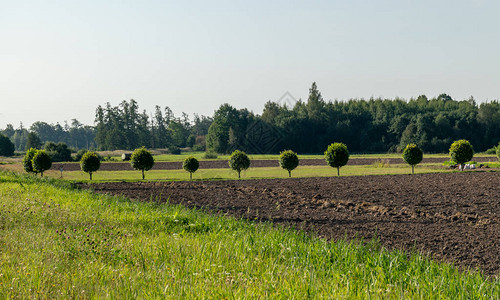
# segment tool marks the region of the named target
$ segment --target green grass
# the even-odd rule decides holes
[[[345,166],[340,169],[341,176],[380,175],[407,174],[411,174],[411,167],[403,164],[398,164],[382,167],[376,164],[373,165]],[[141,171],[131,170],[129,171],[98,171],[93,174],[93,181],[135,181],[141,179]],[[288,172],[280,167],[263,167],[259,168],[251,168],[241,173],[242,179],[283,178],[288,178]],[[222,169],[200,169],[193,174],[193,180],[226,180],[237,179],[237,173],[229,168]],[[292,177],[328,177],[337,176],[336,169],[326,166],[300,166],[292,172]],[[189,173],[183,170],[151,170],[146,172],[146,180],[167,180],[180,181],[189,180]],[[452,172],[452,170],[441,168],[436,164],[430,164],[428,165],[419,165],[415,167],[415,173],[421,173]],[[64,171],[63,176],[64,179],[75,181],[85,181],[89,179],[88,174],[81,171]],[[56,170],[45,171],[44,176],[48,176],[56,178],[60,178],[60,172]]]
[[[182,161],[189,156],[193,156],[199,160],[212,160],[203,158],[204,152],[183,152],[179,155],[169,154],[160,154],[154,156],[156,161]],[[385,153],[380,154],[351,154],[350,157],[351,159],[362,158],[402,158],[402,154],[398,153]],[[249,154],[249,158],[252,160],[279,160],[279,154]],[[324,154],[299,154],[299,159],[324,159]],[[449,159],[449,154],[445,153],[446,154],[424,154],[424,158],[438,158]],[[496,158],[496,155],[481,153],[476,153],[475,156]],[[217,159],[212,159],[215,160],[228,160],[230,155],[218,155]],[[121,161],[121,156],[111,155],[112,161]]]
[[[424,256],[397,251],[389,252],[379,246],[375,240],[366,244],[355,242],[330,242],[290,229],[275,228],[271,225],[206,214],[202,212],[165,204],[132,202],[124,198],[99,195],[73,189],[63,182],[0,172],[0,298],[39,298],[43,299],[94,298],[127,299],[145,298],[154,299],[213,299],[270,298],[287,299],[326,298],[335,299],[342,298],[485,299],[500,298],[500,282],[494,278],[489,280],[475,271],[462,272],[450,265],[431,261]]]

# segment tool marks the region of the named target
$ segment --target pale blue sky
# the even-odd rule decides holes
[[[101,1],[1,1],[0,20],[0,128],[11,122],[16,128],[21,120],[26,127],[38,120],[54,123],[75,118],[86,124],[92,124],[96,106],[108,101],[115,105],[123,100],[136,99],[141,108],[152,112],[154,105],[170,106],[178,116],[182,112],[211,115],[220,104],[227,102],[238,108],[248,108],[260,114],[266,101],[279,99],[287,90],[297,98],[306,99],[311,82],[316,81],[325,100],[378,97],[415,97],[422,94],[432,97],[444,92],[459,100],[474,96],[478,102],[500,98],[500,27],[498,19],[500,2],[487,0],[429,1],[386,0],[374,1]]]

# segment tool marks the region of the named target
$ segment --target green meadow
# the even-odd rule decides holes
[[[398,174],[411,174],[411,167],[401,164],[386,166],[373,164],[375,165],[345,166],[341,168],[341,176],[383,175]],[[131,169],[127,171],[98,171],[93,174],[93,181],[133,181],[142,179],[140,171]],[[250,168],[242,173],[242,179],[258,179],[281,178],[288,178],[288,171],[278,167],[268,167]],[[193,174],[193,180],[228,180],[237,179],[237,173],[228,168],[222,169],[200,169]],[[336,169],[326,166],[298,166],[292,173],[292,177],[328,177],[337,176]],[[151,181],[159,181],[163,180],[176,181],[190,180],[189,173],[184,170],[151,170],[146,172],[146,180]],[[89,175],[81,171],[63,171],[63,179],[75,181],[89,181]],[[447,169],[435,165],[424,165],[415,167],[416,173],[424,173],[451,172]],[[61,172],[54,170],[45,173],[45,176],[49,176],[59,178]]]
[[[223,155],[218,155],[216,159],[204,159],[205,152],[181,152],[181,154],[169,154],[155,153],[158,151],[153,151],[154,156],[156,161],[182,161],[189,156],[193,156],[199,160],[228,160],[230,155],[227,154]],[[378,159],[393,158],[402,158],[401,153],[381,153],[379,154],[351,154],[349,159],[364,158],[374,158]],[[279,154],[250,154],[248,155],[251,160],[279,160]],[[102,152],[99,152],[102,157],[109,157],[113,161],[121,161],[121,155],[124,151],[106,151]],[[324,159],[324,154],[299,154],[299,159]],[[450,158],[449,154],[439,153],[441,154],[425,154],[424,158],[442,158],[446,160]],[[496,160],[496,155],[493,154],[477,153],[476,156],[489,157]],[[131,153],[133,151],[127,151]]]
[[[265,298],[282,299],[403,299],[498,299],[500,295],[499,279],[487,278],[474,271],[460,270],[449,264],[435,262],[420,254],[386,250],[375,241],[327,241],[296,230],[275,227],[268,223],[260,223],[226,217],[166,204],[134,202],[125,198],[94,194],[89,191],[75,189],[66,181],[22,175],[1,171],[0,179],[0,299],[66,299],[70,298],[93,299],[99,298],[122,299],[261,299]]]

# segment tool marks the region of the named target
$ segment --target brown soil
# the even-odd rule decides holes
[[[187,182],[159,182],[82,184],[82,187],[90,188],[100,193],[121,194],[143,201],[148,201],[151,197],[190,207],[202,207],[210,211],[224,213],[249,219],[268,220],[278,224],[291,225],[316,233],[328,239],[357,238],[370,239],[377,236],[385,247],[392,249],[420,250],[440,260],[452,262],[462,267],[479,268],[489,275],[497,275],[500,270],[500,193],[498,187],[500,172],[465,172],[459,173],[319,178],[302,178],[234,181]]]
[[[384,159],[372,158],[357,158],[348,160],[348,165],[370,165],[378,161],[383,161],[392,164],[400,164],[404,163],[403,159],[399,158]],[[109,171],[132,170],[129,162],[118,162],[114,163],[102,163],[99,171]],[[200,169],[221,168],[228,168],[228,162],[225,160],[214,160],[212,161],[200,161]],[[156,162],[152,170],[167,170],[182,169],[182,162]],[[276,167],[280,165],[277,160],[251,160],[251,167]],[[80,170],[80,165],[77,163],[55,163],[51,166],[53,170],[59,170],[62,165],[65,171],[73,171]],[[326,164],[325,159],[300,159],[300,165],[305,166],[325,166]],[[445,158],[424,158],[422,163],[441,163],[445,161]],[[486,162],[497,159],[488,157],[475,157],[474,160],[478,162]]]

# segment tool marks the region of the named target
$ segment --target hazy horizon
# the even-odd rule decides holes
[[[0,130],[10,122],[16,129],[21,121],[27,128],[35,121],[61,124],[74,118],[85,124],[93,125],[95,108],[108,102],[116,106],[123,100],[135,99],[141,108],[151,113],[155,105],[168,106],[179,116],[183,112],[210,116],[224,102],[239,108],[247,108],[260,115],[266,101],[278,101],[287,91],[297,99],[306,100],[311,83],[315,81],[325,100],[346,100],[352,98],[409,98],[424,94],[431,98],[445,92],[458,101],[473,96],[478,103],[500,99],[500,93],[497,87],[500,40],[496,18],[500,3],[485,0],[439,1],[382,1],[316,1],[307,3],[284,1],[256,1],[249,3],[238,1],[192,2],[150,1],[143,2],[123,1],[69,3],[62,1],[38,1],[6,2],[0,12],[0,37],[3,43],[0,52],[1,71],[0,76]]]

